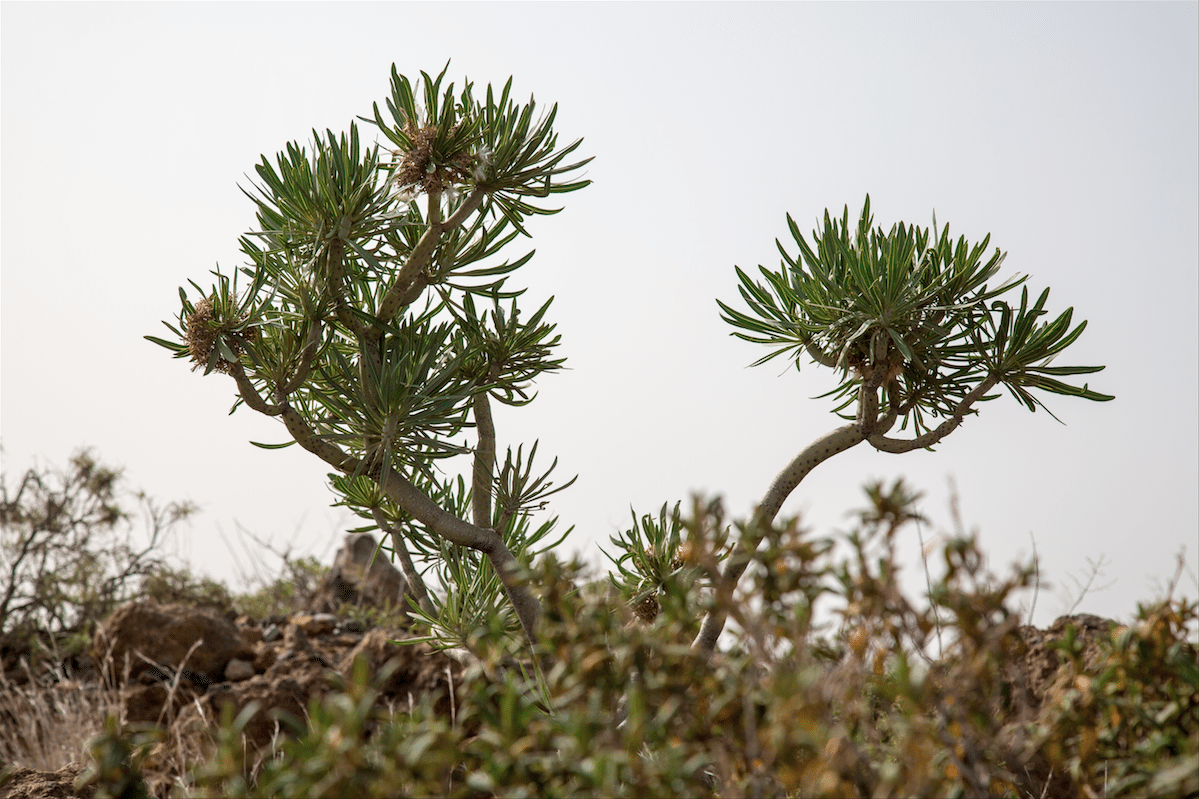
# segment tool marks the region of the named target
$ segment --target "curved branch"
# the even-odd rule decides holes
[[[423,271],[415,276],[411,283],[399,296],[399,308],[404,308],[410,305],[418,299],[423,291],[429,284],[429,278]]]
[[[526,587],[520,564],[496,531],[477,526],[458,518],[444,509],[397,472],[388,470],[381,475],[370,475],[394,503],[437,535],[454,544],[475,549],[488,557],[502,582],[531,644],[536,640],[536,628],[541,612],[540,602]],[[281,416],[290,434],[300,445],[343,473],[365,472],[363,463],[317,435],[295,409],[283,402]]]
[[[881,430],[870,435],[867,439],[874,448],[884,452],[899,454],[919,449],[931,447],[940,441],[960,425],[971,406],[989,391],[997,385],[1000,380],[998,376],[992,374],[965,396],[956,407],[953,415],[935,429],[913,439],[906,440],[888,438],[884,434],[887,430]]]
[[[888,412],[886,416],[881,419],[876,419],[874,433],[880,434],[884,434],[890,430],[898,419],[900,412],[895,399],[898,393],[899,388],[897,380],[891,379],[887,385]]]
[[[284,413],[284,405],[271,405],[264,401],[259,393],[245,373],[244,369],[240,362],[230,362],[229,367],[229,374],[234,378],[238,388],[239,395],[249,408],[268,416],[278,416]]]
[[[335,445],[321,438],[301,416],[284,399],[281,404],[283,409],[280,415],[290,435],[304,449],[316,455],[328,464],[345,473],[350,474],[362,471],[362,462],[349,455]]]
[[[441,507],[400,474],[392,471],[382,476],[379,485],[392,501],[439,536],[452,543],[480,551],[488,557],[502,582],[531,644],[536,640],[536,628],[541,612],[540,602],[526,587],[520,564],[496,531],[477,526],[458,518]]]
[[[461,225],[467,217],[481,206],[486,194],[482,189],[475,188],[467,197],[460,207],[448,218],[442,221],[440,217],[440,192],[430,193],[429,200],[428,227],[393,282],[378,310],[378,318],[385,323],[390,322],[401,309],[415,300],[411,290],[427,268],[434,250],[444,231]]]
[[[693,643],[692,648],[708,654],[714,651],[717,640],[723,630],[728,614],[727,607],[738,581],[751,561],[763,535],[767,532],[785,500],[812,469],[831,457],[866,440],[857,421],[836,429],[810,444],[776,477],[762,502],[758,507],[744,537],[735,547],[716,585],[717,599],[715,607],[705,616],[699,633]]]
[[[836,357],[819,349],[810,336],[804,343],[805,350],[815,363],[831,368],[836,368],[838,362]]]

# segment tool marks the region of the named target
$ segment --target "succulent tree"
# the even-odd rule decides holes
[[[818,364],[840,371],[840,384],[829,394],[837,404],[835,411],[849,422],[811,443],[775,478],[717,579],[716,592],[727,600],[708,613],[694,644],[697,649],[712,652],[725,623],[727,601],[785,500],[812,469],[833,456],[863,442],[882,452],[901,453],[934,447],[1003,387],[1031,411],[1044,406],[1035,391],[1106,401],[1114,398],[1058,379],[1101,371],[1104,366],[1055,366],[1050,364],[1086,329],[1085,320],[1072,328],[1072,308],[1049,321],[1045,307],[1050,290],[1046,289],[1032,302],[1023,275],[992,285],[1006,255],[997,249],[987,257],[990,235],[972,247],[964,238],[952,241],[948,226],[940,230],[899,223],[888,232],[873,226],[868,196],[855,226],[851,224],[847,207],[839,221],[825,211],[822,229],[813,231],[810,245],[789,215],[787,224],[798,250],[794,256],[776,240],[783,261],[778,271],[760,267],[760,281],[738,268],[739,292],[748,309],[741,312],[718,300],[724,320],[736,328],[734,336],[772,348],[755,366],[781,356],[793,362],[797,371],[805,354]],[[1019,305],[1001,297],[1021,286]]]
[[[567,161],[582,140],[560,148],[553,128],[557,106],[537,118],[533,99],[523,106],[510,99],[511,80],[496,94],[490,85],[480,100],[469,83],[459,92],[424,73],[415,86],[392,67],[390,98],[362,120],[375,126],[390,146],[363,146],[355,123],[342,135],[314,133],[310,146],[291,143],[272,161],[263,156],[248,194],[257,207],[257,229],[239,239],[247,264],[229,276],[217,271],[215,284],[193,301],[183,288],[175,341],[146,337],[210,372],[227,373],[236,383],[235,411],[241,405],[282,422],[288,441],[264,447],[299,445],[335,469],[330,483],[343,502],[386,532],[423,612],[438,613],[410,556],[438,560],[450,557],[505,592],[521,626],[532,637],[541,606],[519,576],[534,544],[548,535],[552,521],[533,529],[530,512],[561,487],[531,468],[535,447],[498,461],[491,401],[520,406],[533,400],[529,387],[540,374],[560,369],[554,325],[545,320],[550,301],[531,313],[523,312],[506,280],[533,255],[498,262],[495,255],[525,230],[530,215],[556,213],[537,201],[588,185],[576,172],[589,160]],[[473,458],[470,485],[439,467],[439,462],[456,454]]]

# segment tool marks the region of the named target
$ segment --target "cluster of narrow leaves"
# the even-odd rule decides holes
[[[1046,322],[1047,288],[1031,304],[1026,286],[1016,307],[1003,296],[1027,280],[1018,275],[994,284],[1006,255],[997,249],[987,257],[989,235],[972,247],[963,237],[954,242],[946,225],[941,231],[898,223],[889,231],[874,227],[868,196],[855,226],[846,208],[840,220],[825,212],[822,227],[812,233],[811,245],[788,214],[787,221],[797,252],[793,255],[776,240],[783,262],[777,271],[760,266],[761,282],[738,267],[739,291],[749,309],[742,312],[720,302],[724,318],[742,339],[772,348],[758,363],[784,355],[798,367],[805,352],[817,363],[842,370],[842,382],[831,394],[842,401],[839,411],[854,403],[862,382],[886,389],[884,409],[892,409],[919,434],[933,427],[928,420],[947,417],[979,386],[1002,384],[1031,411],[1043,406],[1031,389],[1101,401],[1112,397],[1062,381],[1058,378],[1096,372],[1104,367],[1050,365],[1085,330],[1085,321],[1071,328],[1072,308]]]
[[[497,574],[481,553],[451,543],[438,536],[387,498],[374,482],[362,476],[329,475],[331,484],[341,498],[337,504],[346,506],[370,523],[349,532],[383,531],[377,556],[399,563],[418,601],[408,611],[424,633],[418,638],[440,648],[466,647],[474,651],[493,645],[509,648],[521,645],[520,625]],[[562,489],[530,475],[535,446],[526,460],[523,452],[510,453],[500,477],[500,500],[495,507],[495,524],[523,568],[531,567],[535,558],[559,545],[573,528],[556,533],[556,516],[535,524],[528,509],[504,503],[506,496],[539,497]],[[465,517],[469,512],[471,496],[463,477],[448,481],[420,480],[416,481],[442,508]]]

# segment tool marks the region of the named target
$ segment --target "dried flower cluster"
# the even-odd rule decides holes
[[[478,163],[485,160],[485,156],[462,152],[439,156],[436,151],[437,129],[434,125],[416,128],[410,120],[403,131],[413,144],[407,151],[395,150],[392,155],[396,157],[397,168],[391,179],[397,194],[403,198],[410,198],[421,192],[429,194],[453,191],[455,186],[479,175]],[[458,129],[457,124],[451,131],[451,135]]]
[[[206,367],[210,360],[218,339],[221,335],[225,335],[225,341],[235,355],[240,355],[243,351],[241,343],[256,340],[257,332],[252,328],[239,331],[228,329],[228,324],[216,324],[214,317],[214,306],[212,298],[205,298],[194,304],[194,309],[186,318],[184,328],[189,351],[194,364],[192,369]],[[218,358],[214,367],[216,371],[228,374],[230,369],[228,362],[222,358]],[[237,324],[245,320],[245,316],[232,322]]]
[[[661,606],[654,592],[646,595],[632,607],[633,611],[638,618],[646,624],[652,624],[659,614]]]

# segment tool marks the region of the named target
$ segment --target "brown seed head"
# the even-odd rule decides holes
[[[399,190],[411,188],[427,193],[441,192],[466,179],[474,166],[476,156],[469,153],[458,153],[439,163],[434,156],[434,147],[437,131],[436,126],[415,127],[410,120],[403,130],[413,144],[407,151],[392,151],[399,159],[397,169],[392,178]]]
[[[212,298],[205,298],[195,303],[193,312],[187,315],[184,326],[189,351],[194,362],[193,371],[198,368],[207,366],[218,338],[225,331],[222,325],[214,325],[214,306]],[[250,328],[226,336],[226,342],[235,354],[240,355],[243,350],[241,343],[257,339],[257,330]],[[214,370],[227,374],[230,370],[229,364],[222,358],[218,358]],[[234,323],[239,323],[245,319],[244,315]]]
[[[660,605],[654,594],[649,594],[635,604],[633,608],[634,612],[644,623],[649,624],[655,620],[660,610]]]

